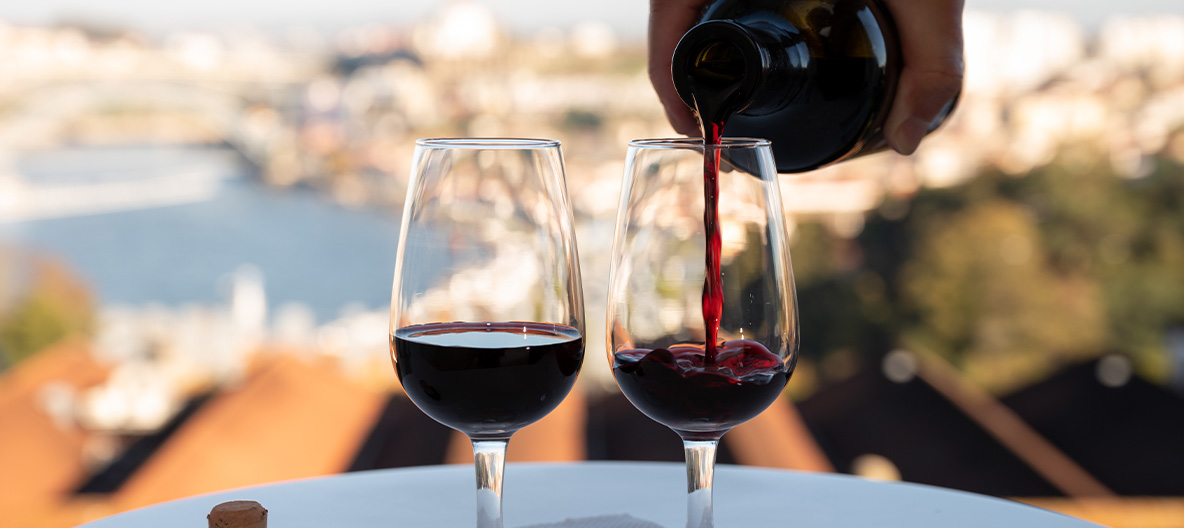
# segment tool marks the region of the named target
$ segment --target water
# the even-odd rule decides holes
[[[399,224],[397,211],[351,210],[330,203],[310,190],[270,190],[247,176],[248,170],[232,151],[218,149],[121,147],[64,149],[23,154],[12,168],[33,186],[145,179],[179,172],[204,174],[215,184],[212,196],[196,197],[194,202],[104,213],[0,223],[0,244],[48,253],[63,261],[90,286],[101,303],[140,305],[152,303],[175,306],[224,303],[226,277],[244,264],[254,264],[261,272],[271,308],[291,302],[305,303],[323,321],[335,318],[343,307],[357,303],[370,310],[389,306]]]

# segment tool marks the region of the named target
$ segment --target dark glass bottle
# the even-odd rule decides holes
[[[675,86],[682,99],[698,112],[703,125],[726,126],[726,136],[770,139],[779,172],[804,172],[842,160],[883,149],[886,145],[882,129],[893,99],[901,66],[899,45],[895,27],[886,8],[878,0],[718,0],[705,7],[701,21],[682,37],[672,57],[672,74]],[[936,128],[952,108],[952,103],[930,128]]]

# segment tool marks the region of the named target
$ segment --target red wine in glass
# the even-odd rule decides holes
[[[553,410],[564,398],[573,386],[583,358],[583,338],[575,328],[558,324],[531,322],[449,322],[409,326],[396,330],[391,337],[391,347],[397,374],[406,393],[418,407],[435,420],[475,438],[486,436],[504,436],[539,420]]]
[[[609,329],[609,358],[616,382],[631,403],[650,418],[671,428],[682,438],[687,462],[688,487],[687,518],[689,528],[712,527],[711,482],[717,442],[731,428],[751,419],[779,399],[792,370],[798,346],[796,306],[788,244],[769,142],[758,139],[721,139],[722,122],[707,122],[707,140],[677,139],[636,140],[630,143],[610,278]],[[704,197],[701,206],[694,205],[696,195]]]
[[[685,344],[674,345],[669,348],[624,350],[614,354],[613,372],[619,387],[632,403],[647,416],[679,433],[685,439],[716,439],[720,433],[755,417],[779,397],[790,376],[790,371],[781,357],[754,341],[739,339],[723,342],[716,350],[717,355],[711,363],[706,360],[704,347]]]
[[[584,354],[584,310],[579,261],[559,141],[523,138],[429,138],[416,141],[398,245],[391,306],[390,337],[392,359],[405,392],[418,407],[435,420],[466,434],[473,442],[478,528],[503,528],[502,491],[506,446],[514,433],[555,409],[573,388]],[[510,289],[491,296],[480,293],[491,281],[509,281]],[[506,268],[529,272],[506,277]],[[507,209],[531,214],[500,214]]]

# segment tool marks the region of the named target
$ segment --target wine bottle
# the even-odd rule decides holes
[[[726,129],[727,136],[770,139],[779,173],[804,172],[887,147],[882,130],[896,90],[901,64],[898,36],[888,10],[877,0],[718,0],[705,6],[700,22],[684,35],[674,51],[671,68],[674,84],[681,98],[698,113],[706,135],[712,126]],[[954,107],[951,102],[929,128],[936,128]]]

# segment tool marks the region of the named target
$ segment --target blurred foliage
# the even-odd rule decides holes
[[[866,365],[897,346],[944,356],[989,390],[1003,392],[1039,379],[1062,364],[1106,353],[1121,353],[1131,358],[1144,376],[1162,379],[1168,370],[1163,338],[1169,329],[1184,325],[1184,165],[1157,159],[1148,174],[1136,179],[1119,178],[1106,163],[1060,162],[1018,177],[988,171],[956,187],[923,190],[908,200],[892,199],[868,217],[863,231],[852,240],[837,236],[820,223],[802,223],[795,233],[793,255],[800,303],[803,353],[816,359],[821,377],[834,379],[851,373],[854,362]]]
[[[561,126],[567,129],[593,131],[598,131],[603,128],[605,120],[604,116],[598,112],[585,110],[571,110],[565,113]]]
[[[65,267],[53,260],[39,258],[34,260],[27,286],[0,315],[0,369],[13,365],[69,335],[90,333],[94,324],[95,311],[90,292]]]

